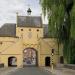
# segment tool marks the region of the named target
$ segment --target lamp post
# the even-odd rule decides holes
[[[52,61],[51,68],[53,72],[54,67],[54,63],[53,58],[54,54],[54,50],[53,48],[51,53],[52,57]]]

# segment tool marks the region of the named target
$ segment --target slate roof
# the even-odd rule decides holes
[[[17,26],[20,27],[42,27],[42,20],[41,16],[18,16],[17,19],[17,23],[18,21]]]
[[[17,18],[18,24],[17,22],[17,27],[42,27],[42,20],[41,16],[18,16]],[[0,37],[16,37],[16,24],[12,23],[5,23],[0,29]]]
[[[0,29],[0,37],[16,37],[16,24],[12,23],[7,23],[3,25]]]

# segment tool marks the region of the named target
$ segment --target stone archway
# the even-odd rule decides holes
[[[50,61],[51,63],[50,58],[50,57],[45,57],[45,66],[50,66]]]
[[[25,50],[24,48],[23,55],[23,66],[37,66],[37,53],[36,49],[32,48],[26,48]]]
[[[17,58],[15,57],[9,57],[8,60],[8,67],[16,67],[17,65]]]
[[[60,63],[63,64],[64,63],[64,59],[63,56],[60,56]]]

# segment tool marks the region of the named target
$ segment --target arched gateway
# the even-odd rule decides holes
[[[9,57],[8,60],[8,66],[11,67],[16,67],[17,65],[17,58],[13,56],[11,57]]]
[[[37,66],[37,51],[33,48],[26,48],[25,50],[24,48],[23,55],[23,66]]]

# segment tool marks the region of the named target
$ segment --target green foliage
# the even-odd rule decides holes
[[[49,25],[49,33],[50,37],[57,37],[58,33],[59,26],[61,25],[64,17],[64,8],[63,3],[64,5],[64,0],[41,0],[42,9],[45,17],[46,13],[48,15]]]
[[[64,45],[64,50],[63,48],[64,54],[64,58],[67,60],[68,64],[75,64],[75,40],[72,38],[70,38],[69,44],[67,41]]]
[[[70,17],[71,21],[71,30],[70,28],[71,36],[70,34],[71,39],[69,51],[70,51],[70,58],[69,56],[70,60],[68,61],[72,64],[75,64],[75,0],[74,0],[74,4],[71,12],[70,15],[71,19]]]
[[[70,57],[70,62],[71,64],[75,64],[75,41],[72,37],[70,44],[70,56],[69,59]]]
[[[75,5],[74,5],[72,10],[71,13],[71,37],[75,39]]]
[[[51,37],[55,37],[59,40],[56,40],[61,43],[63,43],[64,47],[63,51],[64,55],[64,56],[68,62],[69,63],[74,63],[75,59],[75,47],[73,47],[75,40],[75,28],[74,30],[75,26],[75,0],[40,0],[41,6],[42,4],[42,9],[45,17],[47,13],[48,17],[49,23],[49,36]],[[64,17],[66,21],[64,23]]]

